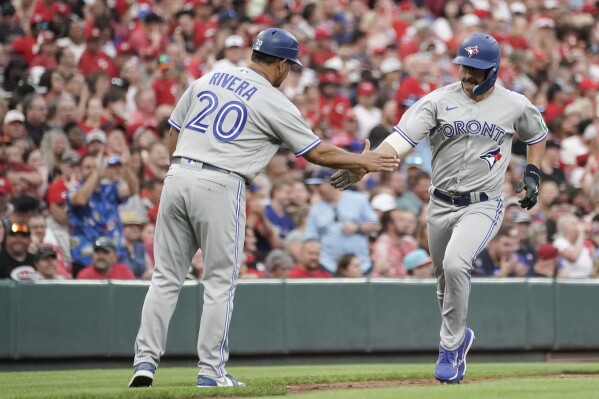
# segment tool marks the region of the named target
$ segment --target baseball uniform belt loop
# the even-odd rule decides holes
[[[447,193],[435,188],[433,191],[433,195],[440,200],[449,204],[460,207],[467,206],[473,203],[482,202],[486,201],[490,198],[483,192],[457,193]]]
[[[209,170],[219,172],[221,173],[234,175],[240,177],[247,185],[247,181],[242,177],[236,173],[222,168],[220,168],[210,164],[195,160],[184,157],[176,156],[178,157],[173,157],[172,164],[185,164],[197,166],[203,170]]]

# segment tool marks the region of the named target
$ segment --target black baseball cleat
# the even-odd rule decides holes
[[[134,374],[128,386],[129,388],[138,387],[151,387],[153,382],[154,374],[157,367],[148,362],[142,362],[135,366],[134,370]]]

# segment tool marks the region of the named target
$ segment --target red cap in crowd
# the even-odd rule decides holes
[[[363,81],[358,84],[357,89],[357,94],[360,95],[368,95],[375,94],[377,90],[376,91],[376,86],[371,82],[367,81]]]
[[[30,24],[31,26],[35,26],[37,24],[48,23],[51,21],[51,17],[45,13],[38,12],[33,14],[30,19]]]
[[[8,194],[12,193],[13,189],[12,183],[11,182],[8,178],[4,177],[0,177],[0,194]]]
[[[559,253],[556,247],[549,243],[541,245],[540,245],[537,250],[537,258],[540,260],[545,260],[554,259],[558,257]]]
[[[57,180],[48,186],[46,197],[46,201],[48,205],[53,204],[58,204],[60,205],[65,203],[67,194],[67,188],[62,180]]]
[[[96,27],[93,27],[87,31],[86,34],[86,40],[91,41],[89,40],[94,40],[100,38],[101,34],[101,33],[100,29]]]
[[[118,55],[127,54],[134,54],[134,52],[131,46],[128,42],[120,42],[116,47],[116,51]]]
[[[328,29],[324,28],[318,28],[315,32],[315,38],[316,40],[320,40],[327,39],[331,37],[331,34]]]
[[[580,83],[578,87],[580,91],[593,90],[599,90],[599,82],[594,81],[590,78],[583,78]]]
[[[322,84],[333,84],[337,85],[341,83],[341,78],[339,74],[337,72],[333,71],[328,71],[320,75],[319,79],[319,83]]]

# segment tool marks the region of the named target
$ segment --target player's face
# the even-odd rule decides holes
[[[475,86],[480,85],[484,80],[486,71],[485,70],[468,67],[469,66],[459,65],[459,76],[462,83],[463,89],[468,93],[472,93]]]
[[[283,82],[287,77],[291,69],[293,63],[287,60],[283,60],[277,63],[278,73],[276,78],[274,82],[273,81],[273,86],[278,88]]]

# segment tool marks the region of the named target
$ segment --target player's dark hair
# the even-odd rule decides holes
[[[270,65],[274,64],[281,61],[283,59],[278,57],[277,57],[259,52],[257,51],[253,51],[252,54],[251,60],[254,62]]]

